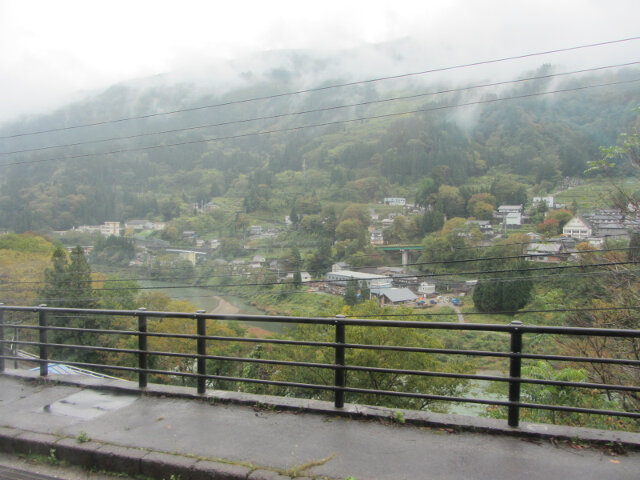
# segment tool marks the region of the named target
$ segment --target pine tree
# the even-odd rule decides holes
[[[360,300],[363,301],[369,300],[371,295],[370,290],[366,281],[361,281],[360,284]]]
[[[295,201],[294,201],[291,209],[289,217],[292,224],[297,226],[300,222],[300,218],[297,212]]]
[[[346,305],[354,306],[357,302],[357,288],[356,283],[352,281],[348,281],[345,291],[344,300]]]
[[[488,313],[492,312],[511,311],[515,311],[525,306],[530,299],[533,283],[528,277],[528,272],[526,272],[526,263],[524,261],[514,264],[512,272],[501,272],[499,278],[488,278],[484,281],[480,283],[474,288],[473,297],[474,305],[478,311]],[[514,277],[513,279],[507,277]]]
[[[65,294],[68,284],[68,259],[65,250],[58,246],[53,252],[51,261],[52,263],[51,268],[46,269],[44,273],[44,285],[39,294],[39,302],[53,307],[61,307],[65,306]]]
[[[58,246],[52,255],[52,266],[45,271],[45,284],[39,295],[41,302],[51,307],[92,309],[98,305],[92,288],[91,271],[84,255],[83,249],[78,246],[73,249],[68,260],[66,252]],[[49,343],[73,345],[81,345],[108,346],[107,343],[112,343],[108,337],[91,332],[75,331],[49,330]],[[57,315],[49,314],[49,325],[61,327],[93,329],[107,328],[110,319],[103,316],[71,315]],[[63,360],[92,363],[99,362],[100,354],[89,350],[68,348],[58,348],[53,350],[52,358]]]
[[[97,304],[92,288],[91,269],[85,257],[83,249],[78,245],[71,251],[70,260],[67,269],[68,286],[66,306],[77,308],[95,308]]]
[[[300,288],[302,284],[301,272],[297,271],[293,273],[293,283],[296,288]]]

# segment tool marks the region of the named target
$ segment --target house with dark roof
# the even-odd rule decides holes
[[[532,243],[527,246],[525,254],[530,256],[525,260],[552,263],[556,263],[568,260],[569,254],[562,243],[558,242],[559,243]]]

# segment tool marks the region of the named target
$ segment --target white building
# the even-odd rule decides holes
[[[390,278],[385,276],[346,270],[338,270],[327,273],[327,280],[341,286],[346,286],[348,281],[354,281],[359,284],[361,281],[365,281],[368,288],[391,288],[392,282]]]
[[[542,196],[538,197],[533,197],[532,202],[533,205],[544,203],[546,204],[548,208],[554,208],[554,197],[552,196]]]
[[[143,219],[133,219],[124,222],[125,230],[143,231],[144,230],[152,230],[153,224],[151,221]]]
[[[435,284],[430,284],[426,282],[421,282],[418,288],[418,292],[423,295],[430,295],[435,293],[435,288],[436,288]]]
[[[509,212],[511,213],[507,213],[504,219],[505,224],[507,228],[510,227],[520,226],[522,223],[522,214],[518,212]]]
[[[521,214],[523,210],[523,206],[521,204],[519,205],[502,205],[498,207],[498,212],[500,216],[505,216],[510,213],[519,213]]]
[[[563,228],[563,235],[578,239],[584,240],[593,235],[593,231],[589,224],[580,217],[574,217],[567,222]]]
[[[383,203],[387,205],[400,206],[404,206],[406,203],[406,198],[400,197],[385,197]]]
[[[108,221],[103,223],[100,227],[100,233],[105,236],[120,236],[120,222]]]
[[[86,233],[100,233],[101,231],[101,227],[97,225],[81,225],[76,228],[72,229],[75,231]]]
[[[383,233],[381,230],[373,230],[375,231],[371,232],[370,243],[373,245],[382,245],[384,244],[384,240]]]

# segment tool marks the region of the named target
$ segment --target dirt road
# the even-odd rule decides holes
[[[227,301],[220,297],[215,297],[219,302],[216,308],[209,312],[210,314],[229,315],[236,314],[239,312],[239,308]]]
[[[456,312],[458,318],[458,322],[461,323],[466,323],[466,321],[459,307],[454,305],[451,305],[452,307]]]

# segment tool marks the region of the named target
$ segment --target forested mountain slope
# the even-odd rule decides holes
[[[52,113],[5,126],[0,132],[1,152],[16,152],[0,158],[0,228],[18,231],[67,229],[75,225],[142,217],[168,220],[177,216],[192,202],[205,202],[216,196],[239,197],[247,211],[261,210],[277,216],[290,207],[282,196],[275,202],[274,193],[313,194],[319,199],[367,202],[398,194],[415,197],[420,179],[428,175],[437,184],[462,186],[503,173],[521,174],[528,184],[550,190],[562,176],[581,176],[587,161],[599,158],[599,146],[615,143],[618,133],[632,128],[640,98],[639,69],[627,69],[561,77],[550,77],[556,69],[546,64],[536,71],[524,73],[519,78],[539,78],[494,88],[459,89],[488,82],[484,79],[430,83],[425,79],[387,83],[383,86],[367,83],[288,96],[278,94],[307,88],[315,73],[327,86],[350,80],[319,75],[327,64],[298,52],[289,56],[283,66],[262,72],[241,72],[226,91],[186,81],[166,83],[158,79],[118,85]],[[58,128],[96,123],[91,127],[63,129]],[[571,90],[546,96],[537,94],[558,90]],[[247,102],[237,100],[273,96],[262,100]],[[36,136],[16,134],[49,130]],[[304,173],[305,187],[300,186],[299,173]],[[591,89],[582,87],[602,84],[611,84]],[[114,119],[145,117],[108,123]],[[448,94],[425,95],[454,89]],[[64,148],[47,148],[53,145],[71,145]],[[198,107],[225,104],[211,109]],[[156,115],[186,109],[169,115]]]

